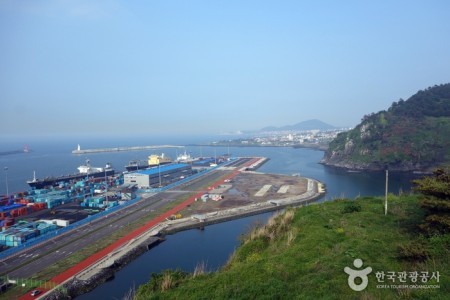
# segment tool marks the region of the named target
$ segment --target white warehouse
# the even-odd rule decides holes
[[[124,175],[124,184],[136,184],[140,188],[147,188],[163,186],[167,185],[180,179],[192,175],[192,169],[191,165],[179,163],[175,164],[162,165],[148,169],[142,170],[136,172],[128,173]]]

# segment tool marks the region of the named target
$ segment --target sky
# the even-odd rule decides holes
[[[0,135],[81,134],[216,134],[258,129],[268,126],[290,125],[310,119],[317,119],[335,126],[349,127],[356,126],[364,115],[386,109],[395,101],[408,98],[419,90],[438,84],[450,82],[450,0],[413,1],[398,1],[251,1],[202,1],[41,0],[0,0]]]

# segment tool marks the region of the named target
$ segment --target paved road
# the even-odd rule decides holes
[[[164,206],[183,193],[189,194],[193,191],[197,191],[208,182],[217,180],[220,177],[231,172],[226,170],[216,170],[194,181],[178,187],[177,194],[169,191],[156,194],[149,194],[143,195],[142,200],[134,204],[91,223],[69,232],[61,236],[57,236],[53,239],[44,244],[25,251],[0,263],[0,275],[7,275],[11,278],[29,278],[34,274],[63,259],[71,255],[77,251],[109,235],[113,232],[127,226],[132,222]],[[231,164],[237,166],[242,164],[249,159],[241,159]]]

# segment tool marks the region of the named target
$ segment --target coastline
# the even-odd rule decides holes
[[[328,145],[309,144],[305,144],[283,145],[272,145],[250,144],[246,144],[248,145],[238,143],[234,144],[210,143],[212,144],[187,144],[186,146],[210,147],[228,147],[249,148],[255,147],[258,148],[283,148],[281,147],[288,148],[301,148],[321,151],[325,151],[328,149]]]
[[[283,203],[275,204],[273,206],[261,207],[255,207],[252,209],[246,211],[242,210],[235,213],[237,214],[232,214],[225,216],[212,216],[208,219],[201,222],[193,221],[188,221],[180,222],[180,224],[172,224],[168,226],[161,231],[162,236],[173,234],[181,231],[193,229],[200,228],[211,225],[247,217],[249,216],[262,214],[268,212],[280,210],[287,207],[300,207],[309,204],[318,200],[324,196],[324,193],[318,193],[306,199],[295,201]]]
[[[318,200],[323,197],[325,193],[324,188],[322,183],[316,180],[308,178],[308,190],[306,193],[284,199],[271,201],[258,205],[253,204],[229,209],[228,210],[206,213],[203,218],[194,215],[176,220],[167,220],[158,224],[144,233],[128,244],[122,247],[90,267],[65,282],[58,288],[47,294],[45,299],[60,299],[64,297],[75,297],[93,290],[98,286],[107,281],[114,278],[114,274],[136,258],[160,243],[164,241],[166,235],[175,234],[176,232],[198,228],[242,218],[253,215],[261,214],[272,211],[276,211],[291,206],[303,206]]]
[[[366,164],[364,165],[351,162],[329,162],[325,157],[318,163],[328,167],[349,172],[382,172],[387,170],[391,172],[403,173],[418,174],[422,174],[427,175],[432,174],[434,169],[438,168],[439,166],[432,167],[428,167],[420,168],[408,166],[388,166],[372,165]]]

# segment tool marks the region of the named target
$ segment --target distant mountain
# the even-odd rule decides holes
[[[450,163],[450,84],[443,84],[420,91],[405,101],[401,99],[393,104],[388,110],[364,116],[360,124],[350,131],[341,133],[329,144],[329,148],[325,153],[322,163],[328,165],[350,169],[371,170],[384,170],[387,166],[390,170],[407,171],[427,171],[441,165]]]
[[[336,129],[336,127],[328,124],[316,119],[311,119],[313,120],[309,120],[298,123],[294,125],[290,125],[279,127],[271,126],[263,128],[259,131],[296,131],[317,130],[327,130]]]

